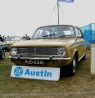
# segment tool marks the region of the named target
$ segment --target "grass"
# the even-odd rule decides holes
[[[77,97],[84,98],[94,98],[95,93],[95,78],[90,75],[90,50],[87,55],[87,60],[79,62],[76,75],[72,77],[63,77],[59,80],[61,81],[55,82],[48,81],[34,80],[23,79],[11,78],[10,76],[11,68],[13,64],[8,57],[9,53],[6,53],[6,57],[5,60],[0,61],[0,98],[35,98],[33,97],[40,98],[72,98],[79,98]]]

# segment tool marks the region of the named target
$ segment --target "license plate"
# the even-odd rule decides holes
[[[28,64],[37,64],[35,65],[41,64],[45,64],[44,61],[40,60],[25,60],[25,63]]]

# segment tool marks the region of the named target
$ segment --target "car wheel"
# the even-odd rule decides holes
[[[76,74],[77,62],[77,57],[75,55],[71,63],[69,68],[70,72],[70,75],[75,75]]]
[[[0,56],[0,58],[2,61],[5,57],[5,53],[3,51]]]

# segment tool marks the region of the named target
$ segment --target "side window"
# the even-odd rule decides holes
[[[79,38],[83,38],[81,31],[78,29],[76,29],[76,36]]]

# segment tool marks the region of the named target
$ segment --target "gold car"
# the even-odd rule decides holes
[[[39,66],[43,66],[56,67],[67,66],[71,74],[75,74],[76,72],[77,63],[83,58],[86,58],[86,44],[81,31],[78,27],[76,27],[69,25],[54,25],[50,26],[44,26],[37,29],[32,37],[32,39],[28,41],[24,41],[17,43],[16,43],[12,45],[11,54],[11,59],[16,65]]]

